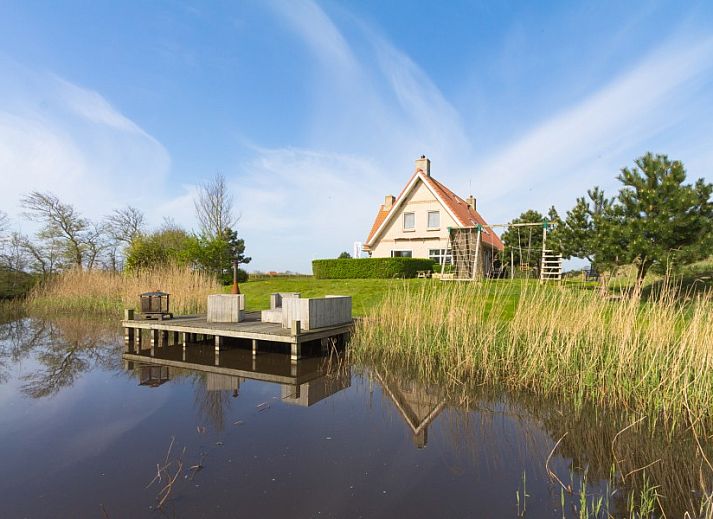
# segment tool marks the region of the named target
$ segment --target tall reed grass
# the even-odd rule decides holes
[[[34,288],[27,298],[28,309],[33,312],[49,313],[56,312],[84,312],[119,316],[124,308],[137,308],[140,293],[155,290],[161,290],[171,294],[171,312],[179,314],[188,314],[204,312],[209,294],[223,292],[222,286],[211,276],[201,272],[179,267],[171,266],[158,269],[140,271],[132,273],[119,273],[97,270],[85,271],[73,270],[65,272]]]
[[[549,396],[565,397],[575,402],[622,406],[635,411],[645,412],[674,426],[683,418],[688,424],[708,422],[713,408],[713,298],[709,292],[682,306],[664,291],[656,302],[643,302],[636,293],[617,301],[607,300],[590,291],[530,283],[524,285],[513,311],[511,298],[500,281],[439,286],[427,285],[416,291],[401,287],[394,288],[371,315],[356,324],[351,352],[359,361],[375,361],[405,368],[424,379],[446,379],[459,383],[490,384]]]

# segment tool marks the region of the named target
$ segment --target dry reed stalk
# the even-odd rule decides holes
[[[97,270],[85,271],[73,270],[65,272],[34,288],[28,298],[28,306],[31,310],[39,312],[84,312],[104,314],[119,315],[123,308],[132,308],[136,306],[139,294],[150,290],[161,290],[171,293],[171,305],[173,313],[184,314],[204,312],[208,295],[222,292],[222,286],[209,274],[185,268],[167,267],[130,273],[119,273]]]
[[[713,299],[709,292],[682,306],[669,292],[662,291],[657,301],[643,301],[636,291],[617,301],[606,300],[591,292],[535,283],[522,283],[518,299],[513,298],[512,286],[499,281],[461,284],[424,285],[418,290],[398,285],[367,319],[357,323],[352,341],[352,353],[357,359],[393,363],[410,370],[427,379],[441,378],[494,384],[544,395],[565,395],[581,405],[585,401],[607,405],[622,405],[658,417],[673,425],[682,420],[690,424],[704,416],[710,419],[713,406]]]

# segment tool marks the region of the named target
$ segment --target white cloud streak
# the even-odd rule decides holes
[[[535,188],[535,193],[529,192],[537,199],[546,199],[549,191],[563,181],[571,185],[573,176],[581,178],[581,182],[574,182],[579,187],[590,186],[600,181],[611,182],[619,168],[644,152],[648,141],[682,122],[690,113],[682,110],[681,98],[692,84],[713,66],[713,38],[696,42],[666,46],[652,53],[626,74],[616,78],[599,91],[595,92],[575,106],[555,115],[485,159],[478,166],[479,193],[486,198],[503,200],[512,193]],[[567,197],[571,199],[582,193],[576,191]]]
[[[34,72],[6,61],[0,62],[0,93],[4,101],[0,109],[0,178],[2,182],[0,205],[11,214],[20,214],[19,198],[32,190],[52,191],[90,216],[101,216],[112,209],[129,203],[146,207],[151,199],[163,191],[171,162],[167,150],[154,138],[115,108],[97,92],[80,87],[52,74]]]

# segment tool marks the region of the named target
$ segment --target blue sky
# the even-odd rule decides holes
[[[544,211],[553,204],[563,212],[593,184],[614,191],[618,171],[649,149],[684,161],[691,177],[713,179],[713,2],[415,2],[411,1],[309,2],[3,2],[0,9],[0,207],[12,216],[15,228],[30,230],[17,205],[21,195],[35,189],[53,191],[94,218],[129,203],[143,209],[154,226],[167,215],[189,228],[194,226],[192,199],[197,185],[220,171],[227,177],[241,216],[238,228],[253,259],[251,269],[308,271],[313,257],[333,257],[365,238],[383,195],[398,193],[412,172],[414,159],[423,153],[432,159],[432,174],[462,196],[472,191],[485,218],[492,223],[504,223],[529,207]]]

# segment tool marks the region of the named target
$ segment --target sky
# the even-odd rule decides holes
[[[414,0],[189,2],[48,2],[0,0],[0,209],[10,214],[13,228],[30,233],[34,227],[22,216],[19,198],[34,190],[53,192],[93,219],[130,204],[143,210],[151,227],[158,227],[166,216],[189,229],[197,228],[192,201],[198,186],[218,173],[225,175],[240,217],[237,228],[253,260],[247,270],[310,272],[311,259],[336,256],[365,238],[384,195],[399,193],[414,170],[414,160],[424,153],[431,159],[431,174],[464,198],[472,193],[488,223],[505,223],[530,208],[545,212],[553,204],[562,214],[593,185],[615,193],[618,171],[649,150],[684,162],[690,179],[713,181],[713,2],[537,2],[479,1],[419,2]]]

